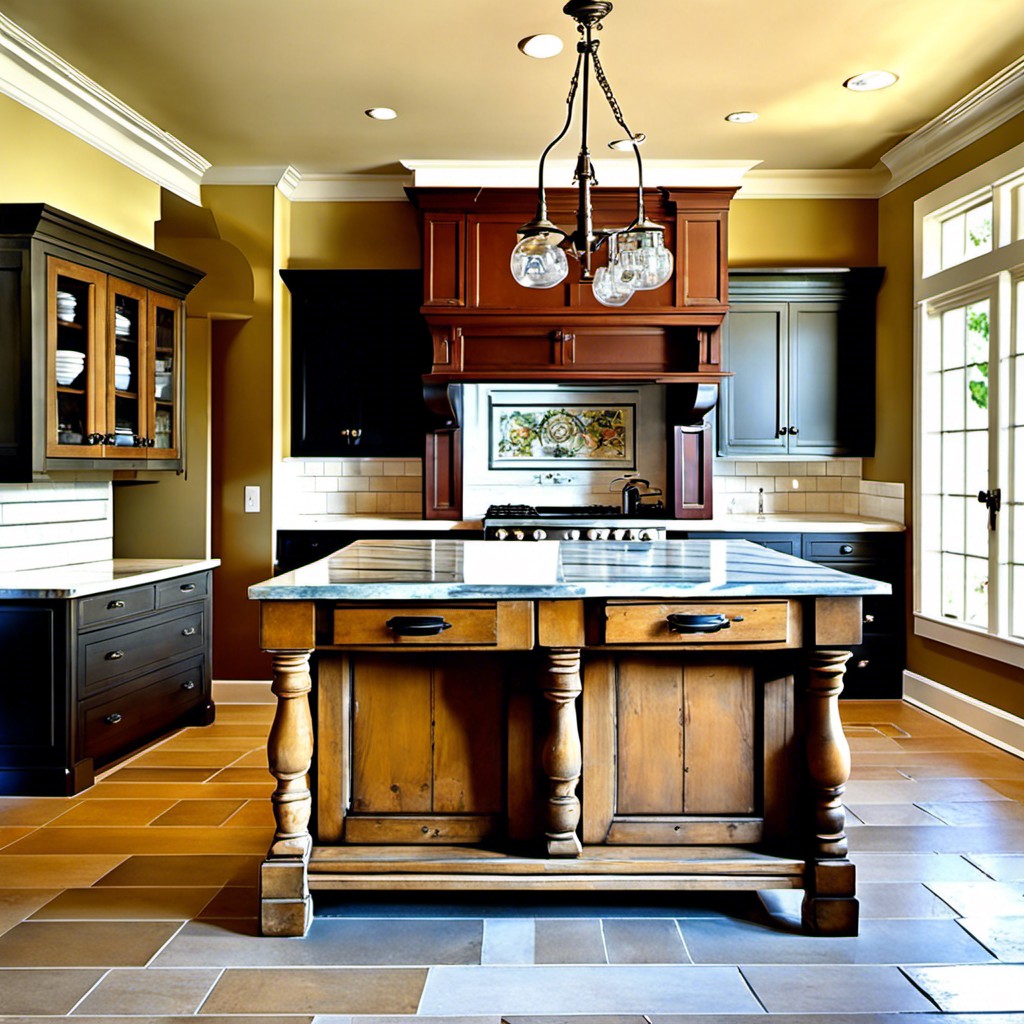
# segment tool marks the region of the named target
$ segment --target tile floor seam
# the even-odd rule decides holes
[[[115,968],[109,968],[102,971],[99,978],[95,982],[68,1010],[65,1016],[71,1016],[75,1010],[91,993],[95,991],[98,987],[112,972]]]
[[[900,965],[896,965],[901,974],[930,1002],[936,1007],[936,1011],[945,1015],[946,1012],[936,1000],[931,997],[927,990],[923,988],[904,966]],[[995,1024],[995,1018],[992,1023]]]
[[[687,962],[691,964],[695,964],[694,958],[689,948],[684,934],[682,928],[682,921],[678,918],[672,918],[673,922],[680,939],[685,957]]]
[[[226,967],[221,967],[218,971],[216,976],[193,1012],[192,1016],[199,1016],[202,1012],[202,1008],[209,999],[213,991],[226,972]]]
[[[143,965],[147,970],[173,939],[177,937],[182,932],[190,921],[187,919],[180,922],[179,926],[174,931],[164,942],[159,948],[155,950],[147,962]]]
[[[601,938],[603,951],[604,951],[604,961],[607,966],[611,964],[608,947],[607,938],[605,931],[605,921],[602,917],[598,919],[599,934]]]

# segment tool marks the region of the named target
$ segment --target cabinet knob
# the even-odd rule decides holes
[[[196,585],[193,583],[180,584],[179,588],[180,592],[185,593],[191,592],[196,589]]]
[[[789,428],[789,433],[792,435],[799,435],[799,428],[791,425]]]
[[[850,544],[841,544],[839,549],[840,553],[845,554],[849,554],[853,552],[853,546]]]
[[[864,615],[863,622],[869,624],[875,622],[875,616],[869,613]]]
[[[124,650],[114,650],[106,653],[105,656],[105,660],[111,661],[118,660],[124,657]]]
[[[104,723],[111,725],[115,725],[122,721],[122,714],[116,712],[104,717]]]
[[[108,602],[107,609],[109,610],[120,609],[125,607],[125,600],[116,599],[118,600],[112,600]]]
[[[195,635],[197,632],[197,628],[193,626],[184,628],[181,632],[181,635],[186,637]]]
[[[788,432],[788,427],[783,426],[778,429],[778,436],[785,436]]]
[[[856,662],[856,667],[860,669],[868,667],[869,663],[869,659],[861,659]]]
[[[188,691],[195,689],[195,682],[192,680],[188,680],[182,684],[182,689]]]

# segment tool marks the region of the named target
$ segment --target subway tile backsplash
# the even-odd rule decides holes
[[[0,571],[19,571],[108,560],[113,557],[113,522],[111,484],[105,481],[70,481],[56,483],[0,484]]]
[[[335,515],[381,515],[420,518],[422,514],[422,462],[418,459],[345,459],[314,460],[287,459],[280,464],[277,509],[284,517]]]
[[[762,505],[764,513],[836,513],[869,517],[904,523],[904,484],[863,480],[861,458],[789,462],[716,460],[714,467],[714,486],[716,518],[734,514],[755,514]]]

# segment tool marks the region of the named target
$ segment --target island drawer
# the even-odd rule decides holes
[[[162,616],[149,616],[132,624],[132,628],[113,628],[88,635],[80,644],[80,662],[85,669],[79,696],[86,696],[110,685],[118,679],[160,661],[174,660],[204,649],[206,642],[206,625],[203,605],[198,604],[187,610]]]
[[[80,599],[78,603],[78,618],[80,628],[95,628],[117,622],[154,609],[155,603],[153,586],[149,585],[108,592]]]
[[[798,602],[781,599],[748,601],[697,601],[675,602],[610,600],[603,603],[603,615],[597,619],[600,632],[597,642],[608,644],[642,644],[695,646],[719,648],[738,647],[748,649],[762,647],[772,648],[798,646],[800,642],[800,614]]]
[[[503,602],[467,602],[438,604],[344,603],[334,606],[331,627],[332,644],[340,646],[428,647],[433,646],[478,648],[525,649],[533,644],[532,602]]]
[[[161,609],[176,606],[207,597],[209,593],[210,572],[203,572],[164,581],[156,584],[156,608]]]
[[[142,740],[157,731],[166,730],[167,724],[204,699],[204,663],[201,657],[172,667],[170,671],[162,670],[125,684],[95,700],[84,703],[80,709],[82,737],[81,754],[100,762],[114,754],[134,747]]]

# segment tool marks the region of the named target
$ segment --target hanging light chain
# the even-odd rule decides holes
[[[629,139],[633,139],[633,134],[626,123],[618,102],[613,93],[598,56],[597,49],[599,44],[596,40],[592,46],[592,56],[594,67],[595,77],[603,92],[616,121],[626,133]]]

